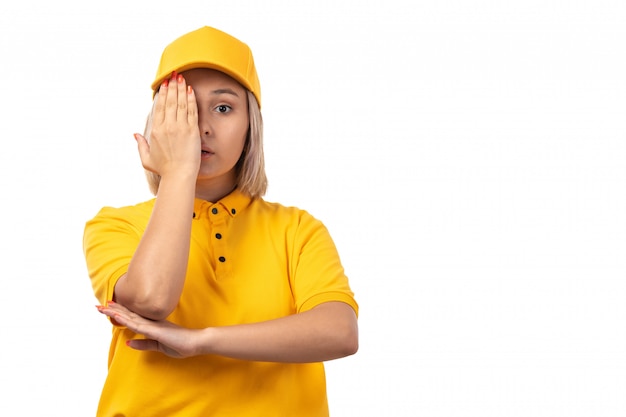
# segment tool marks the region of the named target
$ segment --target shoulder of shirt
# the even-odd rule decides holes
[[[154,206],[155,198],[132,205],[122,206],[119,207],[107,206],[102,207],[93,219],[110,217],[112,218],[129,217],[150,215]]]
[[[251,203],[251,208],[256,207],[257,210],[265,211],[272,215],[282,217],[299,223],[306,222],[318,223],[322,224],[322,221],[317,218],[308,211],[299,207],[291,205],[287,205],[277,202],[270,202],[260,198],[256,198]]]
[[[271,211],[287,213],[291,213],[296,215],[300,214],[309,215],[308,211],[295,206],[286,205],[278,202],[271,202],[266,200],[262,198],[256,198],[252,200],[251,205],[255,205],[260,208]]]

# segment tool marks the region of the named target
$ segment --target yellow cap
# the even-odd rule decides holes
[[[208,68],[220,71],[232,77],[253,93],[260,106],[261,102],[260,85],[255,67],[251,49],[244,43],[226,33],[211,27],[205,26],[182,36],[170,43],[163,51],[155,79],[151,86],[154,94],[158,89],[161,83],[175,71],[180,73],[186,70],[197,68]]]

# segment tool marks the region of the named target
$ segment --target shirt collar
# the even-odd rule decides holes
[[[194,218],[198,218],[200,213],[208,212],[212,212],[213,209],[217,209],[221,213],[225,212],[232,217],[235,217],[251,204],[251,197],[243,193],[237,189],[236,189],[215,203],[196,198],[194,202]]]

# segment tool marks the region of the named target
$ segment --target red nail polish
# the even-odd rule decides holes
[[[168,79],[165,79],[162,84],[162,87],[168,87],[169,81]]]

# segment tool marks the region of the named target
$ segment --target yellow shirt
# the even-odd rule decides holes
[[[167,319],[184,327],[197,328],[259,322],[302,312],[327,301],[340,301],[351,305],[358,314],[358,308],[333,241],[324,225],[305,211],[248,197],[237,190],[216,203],[195,199],[188,269],[180,303]],[[279,416],[300,417],[328,415],[325,378],[323,363],[296,364],[243,361],[212,355],[181,359],[170,358],[160,353],[133,350],[125,345],[126,340],[139,336],[124,328],[114,326],[109,356],[109,370],[98,408],[98,416],[148,417],[153,416]],[[125,273],[148,222],[154,205],[154,199],[137,205],[120,208],[104,208],[85,226],[84,249],[89,275],[97,298],[101,304],[111,299],[116,281]]]

